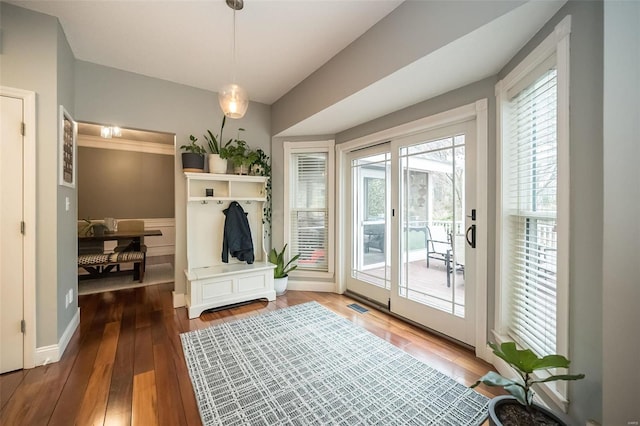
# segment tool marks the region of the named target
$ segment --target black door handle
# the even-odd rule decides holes
[[[470,246],[472,248],[476,248],[476,225],[474,224],[467,229],[465,237],[467,242]],[[471,241],[469,238],[469,234],[471,231]]]

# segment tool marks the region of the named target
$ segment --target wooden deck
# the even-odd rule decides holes
[[[376,310],[361,314],[347,307],[354,300],[337,294],[290,291],[273,302],[258,302],[205,315],[189,321],[185,308],[172,308],[172,283],[84,296],[80,296],[81,322],[59,363],[0,375],[0,425],[152,425],[200,425],[201,421],[182,352],[179,333],[315,300],[340,315],[361,326],[466,385],[473,383],[491,367],[467,350],[439,337],[432,335]],[[500,394],[500,390],[481,386],[478,390],[488,396]]]

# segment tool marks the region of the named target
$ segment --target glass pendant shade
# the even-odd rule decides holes
[[[218,94],[219,102],[225,116],[234,119],[242,118],[245,114],[249,103],[248,95],[245,89],[234,83],[225,85],[221,88]]]

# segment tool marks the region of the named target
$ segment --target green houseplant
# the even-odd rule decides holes
[[[206,154],[206,150],[201,145],[197,144],[197,138],[192,135],[189,136],[190,142],[180,147],[183,151],[182,156],[183,171],[188,172],[204,172],[204,157]]]
[[[228,148],[232,141],[230,138],[224,145],[222,137],[223,131],[226,121],[226,116],[223,116],[219,135],[215,135],[208,129],[204,137],[207,143],[210,153],[208,157],[209,171],[211,173],[218,173],[222,174],[226,173],[227,169]]]
[[[294,255],[286,264],[285,261],[284,254],[287,247],[286,243],[281,251],[279,252],[274,248],[272,248],[268,255],[269,262],[276,265],[274,272],[274,286],[276,290],[276,295],[283,295],[286,291],[288,280],[288,273],[296,269],[298,265],[293,265],[293,262],[297,261],[301,254]]]
[[[258,158],[253,164],[251,168],[251,174],[259,176],[264,176],[268,177],[266,184],[266,201],[263,210],[263,224],[265,224],[265,237],[270,235],[271,214],[272,210],[271,197],[272,190],[271,177],[271,165],[270,158],[260,147],[256,150]]]
[[[227,158],[233,163],[235,172],[238,174],[248,174],[251,166],[258,158],[258,153],[250,148],[246,141],[239,138],[239,132],[245,130],[241,127],[238,131],[238,137],[232,141],[232,142],[227,148]]]
[[[548,418],[559,424],[565,424],[551,412],[533,402],[534,393],[532,389],[533,384],[562,380],[576,380],[584,378],[584,374],[577,374],[573,375],[567,374],[552,375],[539,379],[534,377],[534,371],[569,367],[570,361],[562,355],[555,354],[545,356],[541,358],[528,349],[518,350],[514,342],[506,342],[498,345],[489,342],[494,354],[509,364],[519,376],[515,379],[510,379],[492,371],[486,374],[470,387],[474,388],[481,383],[486,385],[502,387],[513,396],[502,396],[494,398],[489,405],[490,425],[501,425],[509,419],[512,423],[508,424],[529,425],[541,424],[541,419]]]

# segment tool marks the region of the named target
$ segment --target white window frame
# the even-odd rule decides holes
[[[321,271],[301,270],[300,267],[290,274],[291,277],[312,278],[334,278],[334,261],[335,247],[334,243],[335,215],[334,211],[335,189],[335,140],[326,140],[324,141],[286,142],[283,143],[284,153],[284,241],[290,245],[291,241],[291,199],[290,195],[291,187],[291,157],[293,154],[306,153],[327,153],[327,159],[328,172],[327,181],[327,205],[328,212],[327,249],[326,253],[328,268],[327,272]]]
[[[557,161],[558,165],[557,190],[557,281],[556,295],[557,299],[556,312],[556,353],[569,357],[569,247],[570,235],[569,212],[570,208],[569,113],[569,43],[571,28],[571,16],[567,15],[556,27],[554,31],[502,80],[496,84],[497,112],[497,190],[496,263],[496,304],[494,337],[497,343],[512,340],[507,335],[507,322],[509,307],[509,285],[506,272],[507,254],[503,242],[503,230],[506,225],[507,217],[504,207],[506,203],[503,198],[507,192],[503,190],[502,177],[507,176],[506,166],[503,162],[503,143],[507,138],[506,115],[507,93],[550,56],[555,54],[557,74]],[[561,381],[539,384],[537,388],[545,396],[545,400],[554,404],[566,412],[568,408],[567,389],[567,382]],[[509,375],[509,370],[505,364],[496,358],[495,365],[501,373]],[[539,373],[544,378],[545,372]]]

